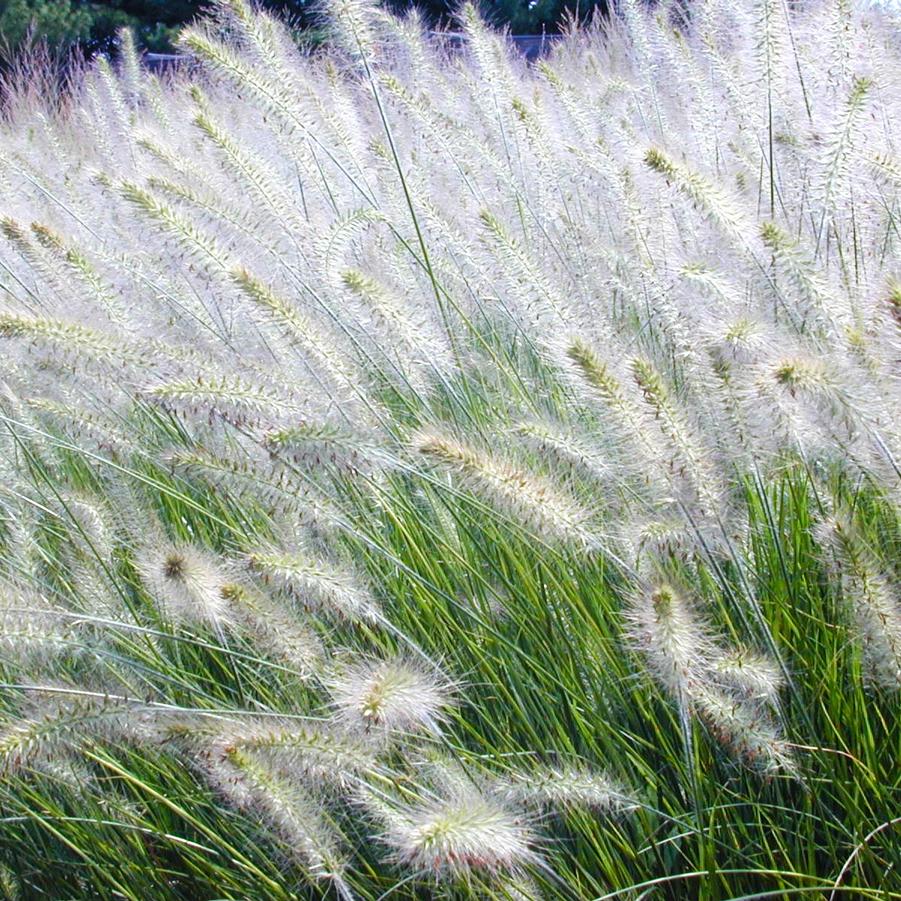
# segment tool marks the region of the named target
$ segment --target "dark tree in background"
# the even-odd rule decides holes
[[[140,45],[149,50],[161,51],[171,49],[171,42],[179,27],[197,14],[202,4],[191,0],[57,0],[0,0],[0,44],[6,57],[29,42],[44,40],[53,49],[62,49],[78,43],[89,54],[108,47],[118,29],[124,26],[133,28]]]
[[[474,0],[488,21],[498,27],[509,27],[513,34],[535,34],[556,32],[566,16],[575,16],[581,20],[588,18],[598,9],[605,11],[610,0]],[[414,5],[423,12],[429,20],[436,24],[452,22],[453,13],[461,4],[461,0],[384,0],[386,6],[397,12],[402,12]]]
[[[208,0],[0,0],[0,58],[10,59],[14,53],[30,42],[45,41],[52,50],[64,50],[77,44],[88,54],[109,49],[119,28],[126,26],[134,30],[139,45],[148,51],[164,52],[172,49],[172,42],[180,27],[202,11]],[[609,0],[481,0],[480,6],[487,19],[497,26],[509,26],[514,33],[529,34],[555,31],[567,14],[585,18],[598,8],[605,9]],[[261,6],[281,12],[300,32],[315,28],[317,18],[312,0],[263,0]],[[400,13],[414,5],[421,9],[429,21],[437,25],[450,23],[457,0],[386,0],[386,5]]]

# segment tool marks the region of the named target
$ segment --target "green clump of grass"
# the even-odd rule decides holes
[[[750,10],[708,0],[680,25],[625,1],[614,27],[581,30],[530,69],[466,6],[464,51],[357,0],[332,5],[329,52],[299,55],[278,21],[231,0],[181,37],[195,61],[161,82],[132,58],[84,71],[62,98],[41,97],[38,79],[11,87],[0,126],[0,380],[0,893],[19,898],[690,898],[901,897],[897,819],[901,629],[898,577],[897,175],[891,136],[899,107],[897,26],[888,16],[841,2],[789,12],[766,0]]]

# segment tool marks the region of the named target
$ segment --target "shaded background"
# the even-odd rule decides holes
[[[181,27],[203,11],[209,0],[17,0],[0,0],[0,59],[8,62],[24,47],[43,41],[54,51],[65,51],[78,44],[87,54],[109,50],[114,42],[116,30],[124,26],[133,28],[140,48],[153,52],[171,52],[173,40]],[[487,19],[496,26],[508,26],[514,34],[554,33],[568,14],[584,19],[597,10],[605,11],[609,0],[483,0],[478,4]],[[281,13],[304,39],[315,42],[317,17],[313,0],[262,0],[261,6]],[[387,0],[386,6],[401,12],[413,5],[417,6],[434,25],[447,24],[459,1],[453,0]]]

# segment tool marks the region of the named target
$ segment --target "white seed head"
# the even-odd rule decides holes
[[[438,735],[445,712],[451,703],[450,686],[437,670],[427,669],[422,665],[405,660],[404,659],[354,663],[333,679],[330,688],[333,703],[339,720],[355,728],[388,732],[411,732],[426,731]]]
[[[74,651],[74,644],[78,639],[78,626],[74,620],[60,615],[63,611],[57,609],[41,596],[13,585],[0,583],[0,657],[6,665],[18,665],[29,669],[41,667],[58,655]]]
[[[261,820],[279,837],[289,861],[300,864],[314,882],[332,884],[343,899],[351,897],[344,880],[346,861],[342,850],[340,837],[329,821],[325,804],[308,789],[271,766],[255,754],[226,741],[218,740],[206,745],[194,758],[194,762],[210,783],[230,805]]]
[[[273,600],[247,586],[237,583],[224,583],[219,591],[227,606],[229,619],[243,625],[245,631],[254,638],[258,647],[267,651],[288,666],[295,670],[300,678],[309,679],[322,668],[324,654],[321,640],[309,624],[302,621],[296,613],[277,600]]]
[[[545,540],[554,543],[566,543],[588,550],[596,550],[600,545],[600,539],[592,527],[590,512],[561,487],[538,475],[530,473],[506,460],[468,445],[436,430],[423,430],[413,437],[412,446],[414,450],[458,474],[463,484],[502,513],[519,522]]]
[[[714,660],[713,668],[715,673],[722,677],[725,683],[751,700],[766,702],[774,702],[785,683],[784,675],[776,663],[766,656],[745,648],[733,648]]]
[[[641,588],[633,594],[626,612],[629,640],[644,658],[651,674],[671,697],[681,702],[690,694],[694,687],[708,679],[708,662],[713,656],[713,647],[708,628],[681,592],[671,584],[659,583]]]
[[[228,603],[221,593],[226,580],[218,565],[210,555],[192,546],[161,541],[142,548],[136,560],[136,566],[148,593],[173,622],[212,625],[225,621]]]
[[[820,540],[832,549],[838,561],[846,596],[851,610],[856,636],[862,649],[865,677],[872,683],[890,691],[901,689],[901,607],[893,581],[862,537],[846,511],[840,511],[819,524],[816,530]]]
[[[712,733],[739,761],[766,775],[773,775],[779,772],[793,774],[797,773],[797,765],[787,744],[780,736],[770,717],[758,707],[725,692],[698,684],[692,691],[692,709],[708,727]]]
[[[353,621],[378,621],[380,614],[378,602],[360,577],[330,561],[318,558],[298,548],[263,547],[247,555],[249,565],[263,580],[290,593],[302,606]]]
[[[604,815],[619,813],[632,809],[636,806],[628,791],[614,779],[581,765],[543,766],[530,770],[514,771],[505,775],[506,794],[509,799],[530,805],[558,810],[581,809]]]
[[[88,696],[79,688],[70,694],[66,685],[45,685],[31,691],[27,711],[19,717],[7,716],[0,727],[0,773],[43,765],[49,760],[64,758],[78,750],[85,742],[125,740],[146,747],[159,740],[161,733],[156,711],[139,704],[105,696],[99,691]]]
[[[460,786],[449,797],[437,797],[406,806],[380,801],[366,805],[385,824],[381,839],[392,849],[393,859],[416,872],[444,881],[456,881],[477,874],[495,874],[516,872],[538,860],[534,834],[523,819],[497,800],[481,793],[474,786]]]

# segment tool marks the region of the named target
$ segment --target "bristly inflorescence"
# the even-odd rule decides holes
[[[673,893],[739,897],[829,889],[866,898],[898,877],[890,836],[901,644],[897,551],[901,472],[898,353],[901,342],[899,21],[862,0],[611,2],[608,18],[572,26],[539,61],[527,62],[466,3],[451,34],[432,30],[418,13],[398,19],[371,0],[328,0],[321,8],[323,46],[300,52],[291,29],[247,0],[217,0],[177,40],[184,59],[163,77],[144,68],[134,36],[120,32],[113,56],[76,66],[55,98],[39,62],[24,62],[0,87],[0,788],[0,880],[29,897],[295,897],[300,876],[310,897],[578,898]]]

